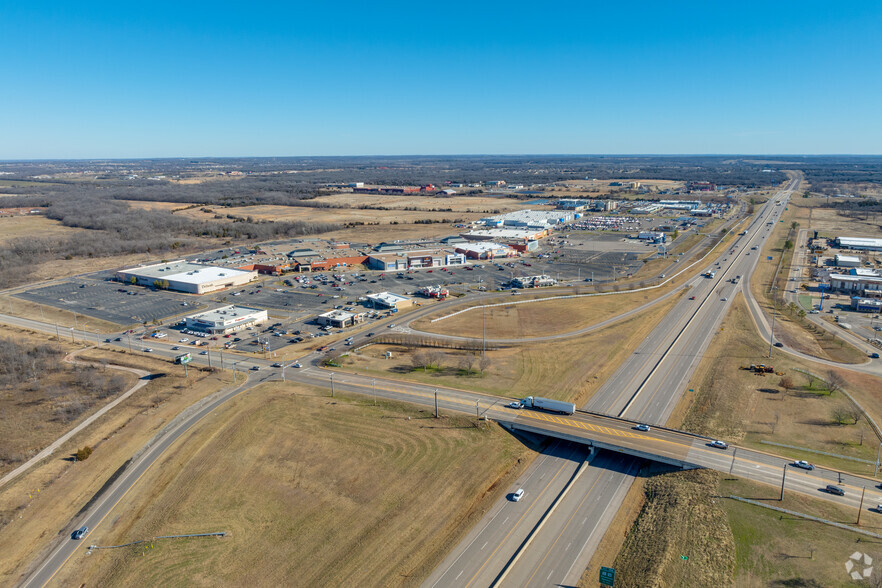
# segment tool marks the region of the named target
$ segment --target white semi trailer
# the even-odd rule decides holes
[[[575,404],[571,403],[538,397],[531,396],[523,399],[522,403],[524,407],[537,409],[564,414],[574,414],[576,408]]]

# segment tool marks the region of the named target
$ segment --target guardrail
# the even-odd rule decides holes
[[[89,546],[89,550],[104,549],[112,549],[121,548],[162,539],[186,538],[207,537],[218,536],[223,537],[227,536],[227,532],[215,532],[192,534],[162,536],[158,536],[146,539],[130,542],[125,544],[109,546],[103,546],[93,545]]]
[[[760,443],[798,450],[802,452],[808,452],[854,461],[871,465],[875,465],[875,462],[858,458],[812,449],[795,446],[764,440],[760,440]]]

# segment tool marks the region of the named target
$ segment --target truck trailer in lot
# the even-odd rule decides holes
[[[522,403],[524,407],[537,409],[564,414],[574,414],[576,409],[575,404],[571,403],[554,400],[538,397],[533,397],[531,396],[524,399]]]

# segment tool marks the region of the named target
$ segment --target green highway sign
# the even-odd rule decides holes
[[[599,580],[601,585],[608,586],[614,586],[615,576],[615,569],[607,567],[601,567],[599,575]]]

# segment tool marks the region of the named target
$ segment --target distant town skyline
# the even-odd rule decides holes
[[[735,3],[563,2],[540,6],[517,2],[447,3],[424,6],[401,2],[344,3],[272,3],[247,6],[219,3],[151,3],[148,7],[105,2],[10,4],[3,9],[5,83],[0,96],[0,159],[464,154],[882,154],[882,76],[878,75],[882,54],[882,4],[868,3],[842,5],[826,2]]]

